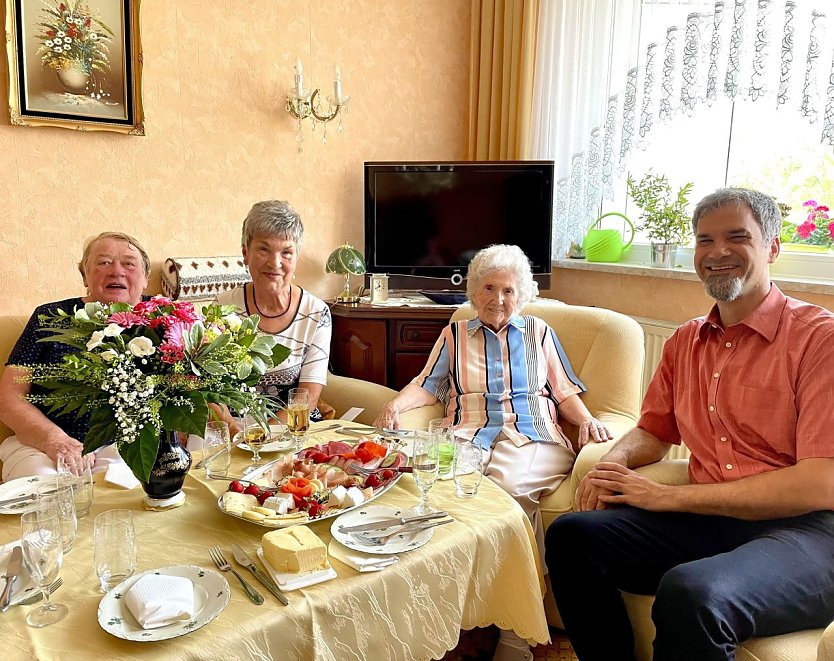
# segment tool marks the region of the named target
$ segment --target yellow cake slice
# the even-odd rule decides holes
[[[327,568],[327,546],[306,526],[297,525],[292,527],[268,532],[262,536],[262,546],[264,557],[277,572],[304,572]]]

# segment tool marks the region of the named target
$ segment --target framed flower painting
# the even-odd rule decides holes
[[[144,119],[141,96],[142,56],[139,28],[139,0],[6,0],[6,37],[9,73],[10,115],[12,124],[24,126],[52,126],[83,130],[106,130],[144,136]]]

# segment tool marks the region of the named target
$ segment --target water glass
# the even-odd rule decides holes
[[[45,517],[58,516],[62,538],[62,550],[64,554],[69,553],[74,546],[77,529],[77,521],[74,496],[72,486],[66,477],[59,475],[54,483],[46,482],[39,485],[37,491],[36,511]]]
[[[296,439],[296,444],[300,447],[309,428],[310,418],[309,391],[305,388],[294,388],[289,390],[287,413],[287,421],[288,427],[291,433]]]
[[[454,437],[453,428],[450,422],[447,422],[445,418],[435,418],[430,421],[428,429],[429,433],[436,436],[439,444],[439,477],[447,476],[451,473],[454,455]]]
[[[211,421],[207,423],[202,444],[205,470],[207,478],[226,477],[231,463],[231,446],[230,431],[228,423],[224,421]]]
[[[457,496],[461,498],[470,498],[476,496],[483,472],[483,454],[480,447],[469,441],[461,441],[455,447],[454,465],[453,474]]]
[[[60,519],[56,510],[45,510],[35,509],[21,515],[21,544],[23,561],[30,575],[42,592],[43,602],[39,608],[29,613],[26,620],[29,625],[36,627],[43,627],[59,621],[68,614],[68,608],[64,605],[51,603],[48,586],[57,578],[63,559],[63,545]]]
[[[131,511],[122,509],[115,509],[103,512],[96,516],[94,523],[94,565],[102,593],[108,591],[135,573],[137,562],[137,546]]]
[[[429,501],[428,492],[437,479],[439,470],[439,444],[435,435],[424,432],[420,432],[415,435],[413,448],[412,469],[414,478],[421,493],[421,498],[420,502],[415,510],[417,514],[425,514],[435,511]]]
[[[92,504],[94,491],[92,472],[91,467],[88,465],[76,476],[67,465],[63,455],[59,454],[57,460],[57,468],[59,476],[68,481],[72,487],[75,504],[76,518],[79,519],[86,517],[89,513]]]

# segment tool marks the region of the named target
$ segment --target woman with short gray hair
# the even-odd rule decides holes
[[[275,336],[279,342],[290,349],[290,354],[285,361],[267,371],[256,386],[259,392],[271,396],[286,404],[289,388],[303,387],[308,390],[312,420],[321,420],[317,406],[321,391],[326,382],[332,326],[329,308],[322,300],[293,283],[303,237],[303,226],[300,216],[286,201],[269,200],[255,203],[242,224],[242,255],[251,276],[251,282],[218,295],[216,303],[237,306],[244,316],[256,315],[260,317],[258,329],[260,333]],[[226,410],[222,416],[232,422]]]
[[[453,322],[443,330],[422,372],[382,409],[373,425],[382,428],[398,428],[400,413],[441,401],[446,405],[446,422],[454,426],[456,436],[470,439],[484,452],[484,473],[518,501],[533,525],[540,554],[543,560],[543,533],[539,504],[541,497],[555,491],[572,468],[576,453],[557,422],[560,417],[579,426],[579,446],[612,439],[605,425],[593,417],[578,396],[586,388],[575,375],[554,331],[541,318],[519,315],[518,310],[538,293],[527,257],[518,246],[496,245],[479,251],[468,266],[467,296],[477,313],[476,319]],[[533,659],[526,642],[507,631],[502,631],[495,658],[503,661]]]

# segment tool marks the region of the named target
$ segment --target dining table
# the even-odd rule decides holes
[[[375,572],[360,572],[331,556],[335,579],[285,593],[290,605],[284,606],[233,560],[231,545],[237,543],[254,559],[266,527],[226,514],[217,505],[233,476],[241,476],[252,454],[235,447],[228,480],[208,479],[203,469],[191,468],[183,486],[187,502],[174,509],[153,512],[142,508],[142,488],[126,489],[106,482],[102,473],[96,474],[91,514],[79,520],[74,548],[64,556],[60,574],[64,583],[50,599],[70,607],[65,619],[44,628],[29,627],[24,619],[33,606],[14,606],[0,616],[3,661],[14,659],[177,659],[326,660],[335,661],[440,659],[457,645],[461,631],[492,625],[511,630],[532,644],[550,642],[542,599],[544,583],[531,525],[516,501],[486,477],[474,498],[457,498],[453,480],[438,480],[429,492],[432,505],[453,517],[454,523],[437,527],[426,545],[399,554],[399,561]],[[132,510],[138,549],[138,572],[179,565],[193,565],[205,571],[217,571],[207,550],[218,545],[232,565],[266,598],[262,606],[252,603],[233,575],[226,573],[232,596],[217,617],[198,629],[183,628],[183,634],[166,640],[132,641],[113,636],[100,626],[97,613],[103,597],[93,563],[93,521],[99,513],[115,508]],[[418,488],[411,474],[403,474],[397,483],[371,503],[406,509],[414,508],[420,499]],[[0,545],[20,538],[20,516],[0,514]],[[333,421],[312,424],[306,444],[346,438],[338,429],[318,430]],[[330,545],[332,517],[305,524],[326,544]],[[202,451],[192,453],[196,465]]]

